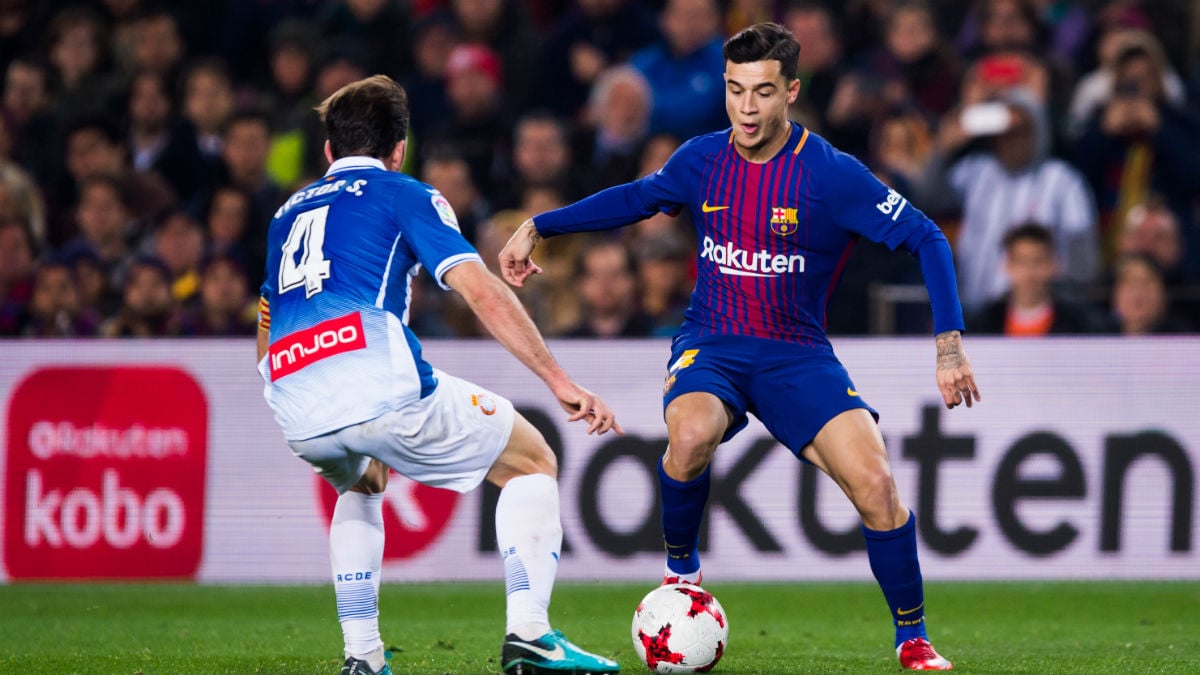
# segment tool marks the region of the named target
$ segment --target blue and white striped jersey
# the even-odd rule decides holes
[[[264,394],[288,440],[309,438],[374,418],[431,394],[436,386],[432,367],[422,359],[420,342],[407,326],[412,280],[424,265],[442,286],[445,272],[463,261],[481,261],[474,247],[462,237],[452,207],[437,190],[406,175],[385,170],[379,159],[349,156],[335,161],[323,178],[292,195],[276,213],[269,227],[265,280],[260,289],[270,316],[268,355],[257,365],[265,383]]]

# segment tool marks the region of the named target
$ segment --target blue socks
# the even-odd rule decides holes
[[[867,550],[871,569],[889,605],[896,629],[895,646],[913,638],[927,637],[924,615],[923,583],[918,558],[914,515],[910,510],[908,521],[901,527],[888,531],[875,531],[863,526],[862,531],[866,540]]]
[[[700,570],[700,560],[698,554],[699,531],[709,493],[711,470],[707,466],[701,475],[687,482],[677,481],[666,474],[660,458],[658,466],[662,508],[662,520],[664,539],[667,555],[667,567],[672,573],[680,575],[692,575]]]

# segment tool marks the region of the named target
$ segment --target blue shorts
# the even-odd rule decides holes
[[[798,456],[830,419],[847,410],[863,408],[878,421],[879,415],[857,392],[848,374],[831,350],[800,344],[742,336],[719,335],[698,337],[682,336],[673,343],[664,390],[664,411],[671,401],[684,393],[703,392],[715,395],[731,409],[734,419],[721,442],[728,441],[748,424],[747,412],[753,414],[777,440]]]

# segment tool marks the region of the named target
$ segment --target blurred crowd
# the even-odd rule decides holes
[[[405,170],[442,191],[487,264],[523,219],[655,171],[688,137],[725,128],[721,44],[728,35],[759,20],[779,20],[800,40],[802,90],[790,116],[860,160],[942,226],[954,248],[969,332],[998,334],[1190,332],[1200,328],[1200,10],[1189,0],[416,0],[0,0],[0,336],[253,335],[267,224],[283,199],[325,172],[322,128],[312,107],[341,86],[375,72],[392,76],[408,91],[412,120]],[[613,234],[547,239],[536,254],[545,271],[519,295],[548,337],[669,337],[680,322],[695,275],[695,233],[685,214],[659,215]],[[922,302],[879,304],[879,288],[921,285],[920,267],[910,255],[861,241],[832,300],[827,325],[833,334],[928,333],[931,322]],[[474,337],[483,330],[453,293],[443,293],[424,276],[414,289],[411,325],[421,337]]]

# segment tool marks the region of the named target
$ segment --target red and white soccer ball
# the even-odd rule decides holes
[[[724,610],[713,595],[698,586],[689,584],[673,584],[658,587],[645,596],[634,613],[631,632],[635,651],[651,670],[658,673],[679,673],[708,672],[720,660],[728,643],[729,625]]]

